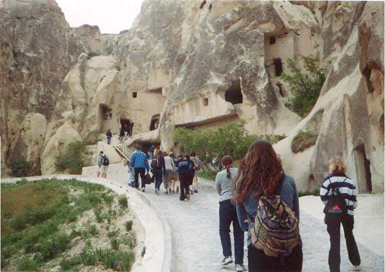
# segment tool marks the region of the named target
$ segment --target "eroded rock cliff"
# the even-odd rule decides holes
[[[17,152],[35,162],[35,173],[39,167],[40,158],[42,173],[54,173],[52,159],[63,151],[55,145],[66,146],[69,138],[86,140],[96,133],[104,134],[108,128],[117,136],[121,125],[129,120],[134,122],[134,136],[124,143],[160,144],[163,150],[171,150],[175,147],[171,137],[175,127],[210,127],[234,120],[245,119],[248,132],[259,135],[284,133],[287,137],[276,145],[277,152],[281,155],[286,171],[294,176],[301,191],[316,189],[327,172],[327,160],[334,155],[345,156],[349,166],[348,174],[359,183],[359,192],[383,192],[384,103],[383,98],[383,2],[274,1],[270,2],[169,0],[163,1],[145,0],[133,28],[116,35],[101,35],[97,27],[85,26],[78,29],[70,29],[56,3],[48,1],[5,1],[0,10],[0,16],[6,20],[0,20],[2,71],[7,72],[0,79],[3,84],[0,117],[2,129],[2,163],[9,161]],[[287,109],[284,105],[288,98],[287,88],[278,75],[283,71],[287,72],[287,60],[297,55],[318,55],[322,65],[328,69],[328,75],[320,96],[312,111],[303,119]],[[290,148],[293,138],[301,129],[318,135],[317,144],[295,155]],[[48,22],[56,27],[40,35],[39,42],[24,33],[34,31],[38,34]],[[42,138],[30,137],[25,131],[34,131],[34,119],[47,125],[38,128]],[[30,10],[35,17],[20,13],[20,5]],[[60,42],[57,51],[51,49]],[[25,117],[27,113],[39,114]]]

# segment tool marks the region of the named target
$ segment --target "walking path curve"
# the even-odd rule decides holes
[[[85,176],[53,175],[37,178],[75,178],[80,180],[102,184],[118,193],[128,193],[130,203],[145,228],[146,235],[144,243],[146,247],[146,255],[140,262],[135,265],[133,271],[173,271],[177,272],[234,271],[234,264],[225,267],[221,266],[222,252],[219,234],[219,210],[218,197],[212,181],[199,178],[199,193],[192,195],[190,201],[180,201],[177,194],[164,194],[163,189],[159,195],[155,194],[154,185],[147,185],[146,192],[142,193],[126,185],[127,179],[115,176],[107,179]],[[303,272],[329,272],[327,261],[329,246],[329,238],[322,220],[309,213],[308,209],[301,208],[301,197],[300,200],[301,215],[300,230],[303,242],[304,261]],[[372,272],[384,271],[384,256],[373,252],[358,242],[362,263],[362,271]],[[341,236],[341,271],[352,271],[352,266],[349,261],[343,236]],[[247,267],[247,251],[245,246],[244,262]],[[9,180],[2,180],[2,182],[9,182]]]

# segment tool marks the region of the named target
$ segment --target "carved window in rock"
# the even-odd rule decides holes
[[[150,128],[150,132],[151,131],[155,130],[159,128],[160,116],[160,114],[157,114],[153,116],[151,120]]]
[[[276,42],[275,37],[274,36],[270,36],[269,41],[270,45],[277,43]]]
[[[275,74],[278,78],[281,75],[283,70],[282,63],[280,58],[277,58],[273,59],[273,62],[275,70]]]
[[[243,103],[243,95],[241,90],[240,81],[241,80],[234,80],[232,83],[232,84],[229,89],[225,92],[225,100],[233,104],[239,104]]]
[[[137,92],[132,92],[132,96],[133,98],[137,98]]]
[[[203,98],[202,102],[203,104],[203,106],[208,106],[209,102],[208,98]]]
[[[100,104],[99,105],[99,129],[104,132],[111,128],[110,125],[112,118],[112,109],[107,105],[102,103]]]

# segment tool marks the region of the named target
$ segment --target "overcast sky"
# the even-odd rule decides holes
[[[123,30],[131,28],[132,23],[139,13],[143,0],[56,0],[56,1],[63,12],[67,21],[71,27],[78,27],[85,24],[99,26],[101,33],[105,34],[110,33],[114,33],[116,34]]]

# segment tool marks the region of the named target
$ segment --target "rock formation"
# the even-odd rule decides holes
[[[2,166],[17,155],[22,155],[34,162],[34,173],[38,172],[40,160],[42,174],[55,172],[51,159],[63,152],[54,146],[68,144],[68,138],[86,140],[95,134],[104,134],[109,127],[116,136],[120,126],[129,120],[134,122],[134,136],[125,142],[126,147],[136,142],[146,145],[159,143],[164,150],[173,150],[172,131],[179,126],[193,128],[214,126],[237,119],[245,119],[248,132],[259,135],[278,134],[288,136],[275,146],[282,159],[286,172],[294,176],[301,191],[316,189],[327,172],[327,160],[334,155],[344,156],[348,164],[348,175],[358,181],[359,192],[383,192],[384,111],[383,90],[383,4],[379,2],[271,1],[237,1],[145,0],[133,28],[116,35],[101,35],[97,27],[87,26],[71,30],[54,1],[15,1],[6,0],[0,10],[1,54],[1,69],[8,76],[0,76],[0,81],[5,87],[1,99],[0,123],[2,127]],[[283,71],[287,72],[287,60],[297,55],[318,55],[322,66],[328,68],[328,74],[320,96],[312,111],[303,119],[285,107],[288,96],[287,85],[278,77]],[[319,135],[315,145],[295,155],[291,150],[291,142],[301,129]],[[30,35],[20,35],[30,29],[38,33],[49,22],[55,26],[35,41]],[[26,131],[35,131],[34,119],[47,125],[35,130],[42,138],[30,135]],[[30,11],[28,16],[20,11],[21,4]]]

